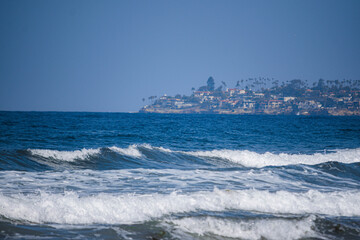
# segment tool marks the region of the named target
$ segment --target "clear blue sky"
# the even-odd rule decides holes
[[[148,1],[72,1],[62,0],[56,1],[0,0],[0,110],[71,111],[137,111],[143,105],[142,98],[157,95],[191,94],[191,88],[204,85],[209,76],[213,76],[216,82],[225,81],[230,87],[235,85],[237,80],[250,77],[271,77],[281,81],[298,78],[314,81],[320,78],[329,79],[360,79],[360,1],[318,1],[314,0],[288,1],[226,1],[222,0]]]

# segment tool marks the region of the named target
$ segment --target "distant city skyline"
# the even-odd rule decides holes
[[[301,79],[313,82],[321,78],[328,80],[360,79],[360,1],[216,1],[44,1],[19,1],[0,1],[0,110],[23,111],[68,111],[131,112],[138,111],[144,104],[142,99],[155,95],[191,94],[191,89],[204,85],[209,76],[213,77],[218,87],[223,80],[229,87],[234,87],[238,80],[255,77],[269,77],[281,81]]]

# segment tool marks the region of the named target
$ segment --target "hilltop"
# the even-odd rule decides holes
[[[159,98],[155,96],[148,97],[151,103],[143,107],[139,112],[148,113],[202,113],[225,114],[255,114],[278,115],[333,115],[337,116],[352,115],[360,115],[360,80],[328,80],[320,79],[310,87],[307,82],[297,79],[280,83],[274,79],[264,78],[251,78],[238,81],[234,88],[227,88],[226,83],[222,81],[220,86],[215,89],[215,80],[210,76],[205,86],[201,86],[195,92],[195,88],[192,89],[193,93],[189,96],[179,94],[173,97],[165,95]]]

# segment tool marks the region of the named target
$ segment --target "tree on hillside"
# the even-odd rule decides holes
[[[213,78],[213,77],[210,76],[207,81],[207,85],[208,91],[214,91],[215,86],[215,82]]]
[[[221,92],[223,87],[224,86],[220,86],[214,90],[216,91],[214,92]]]
[[[317,86],[312,89],[317,90],[324,91],[326,86],[325,81],[325,80],[320,78],[318,81]]]
[[[298,97],[302,96],[305,91],[306,85],[302,80],[298,79],[294,79],[292,80],[287,82],[285,85],[281,86],[281,89],[279,89],[285,97],[286,96],[293,96]]]
[[[198,91],[208,91],[208,87],[206,86],[202,86],[198,88]]]
[[[213,78],[213,77],[210,76],[207,81],[207,85],[206,86],[202,86],[198,88],[198,91],[214,91],[215,87],[215,82]]]
[[[156,96],[151,96],[147,98],[151,101],[152,104],[153,102],[157,97],[158,96]]]

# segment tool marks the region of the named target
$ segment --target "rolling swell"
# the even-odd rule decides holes
[[[7,150],[3,150],[0,158],[0,169],[5,170],[35,170],[64,169],[68,167],[72,169],[92,169],[101,170],[116,169],[141,168],[171,168],[186,169],[220,167],[222,168],[231,167],[259,168],[301,165],[318,166],[320,168],[326,168],[333,161],[335,165],[340,163],[339,167],[328,167],[327,171],[343,171],[358,176],[359,172],[357,163],[360,163],[360,148],[339,150],[327,153],[301,154],[295,154],[281,153],[277,154],[268,152],[264,153],[259,153],[246,150],[227,150],[229,149],[206,151],[178,151],[160,147],[155,147],[148,144],[144,144],[136,145],[134,144],[124,148],[114,146],[92,149],[84,149],[69,151],[65,151],[46,149],[37,149],[17,150],[13,151]],[[353,164],[354,169],[345,166],[344,165]]]
[[[351,163],[360,162],[360,148],[355,149],[347,150],[339,150],[335,152],[331,153],[300,154],[290,154],[284,153],[276,154],[267,152],[262,154],[245,150],[241,151],[235,150],[221,150],[205,151],[189,152],[185,153],[188,154],[200,157],[211,158],[215,158],[227,160],[245,167],[253,167],[258,168],[270,166],[282,166],[303,164],[308,165],[315,165],[321,163],[333,161],[344,163]]]
[[[15,151],[5,150],[0,150],[0,170],[7,170],[28,171],[40,171],[49,170],[52,168],[46,164],[43,164],[39,162],[34,160],[27,154],[26,150],[19,150]]]
[[[47,149],[33,149],[6,151],[0,156],[0,169],[5,170],[20,170],[37,171],[53,169],[54,170],[77,169],[90,169],[101,170],[118,169],[141,168],[153,168],[157,169],[166,167],[171,168],[189,168],[189,163],[194,165],[191,167],[206,166],[211,164],[197,157],[183,155],[160,147],[152,147],[146,143],[141,145],[130,145],[124,149],[116,146],[91,149],[83,149],[70,151],[66,151]]]

